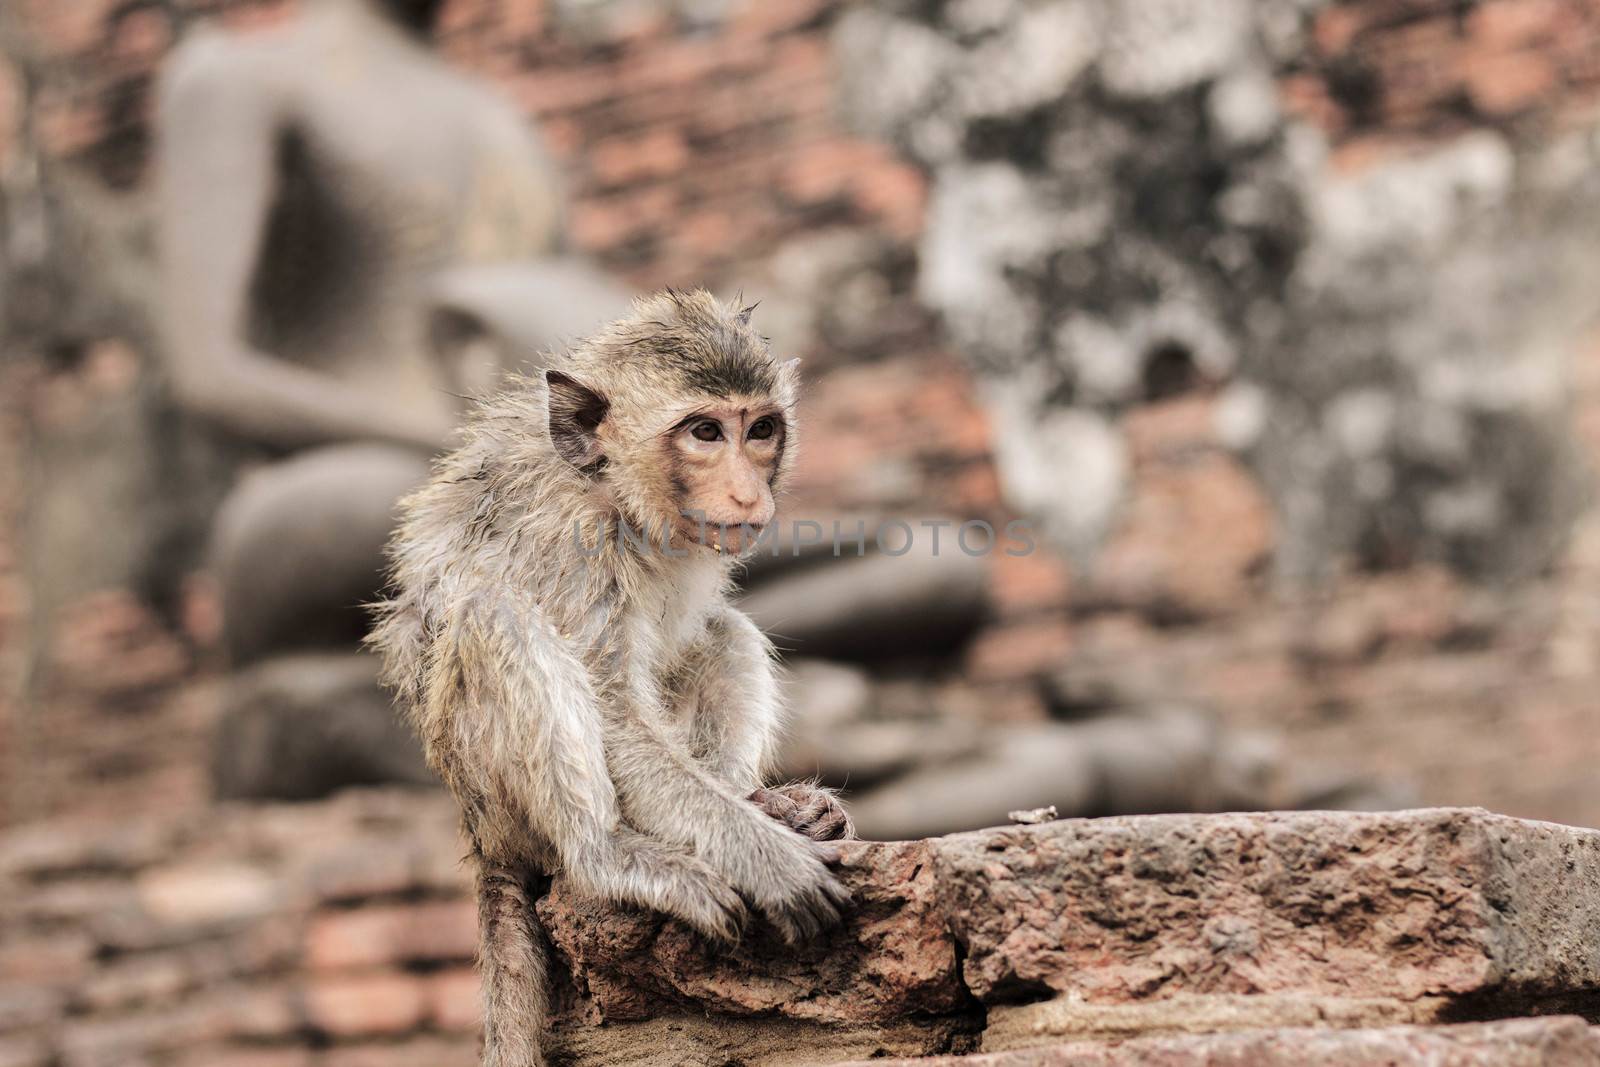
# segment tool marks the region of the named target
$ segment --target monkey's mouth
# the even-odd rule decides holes
[[[736,523],[724,524],[695,517],[683,516],[678,528],[686,540],[723,554],[739,554],[754,546],[767,528],[767,523]]]

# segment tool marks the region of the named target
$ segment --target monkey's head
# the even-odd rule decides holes
[[[776,498],[795,456],[794,408],[798,391],[798,358],[780,364],[750,322],[751,309],[725,305],[703,290],[684,293],[670,291],[636,302],[633,315],[611,325],[545,370],[549,435],[557,454],[585,477],[629,525],[655,533],[671,528],[676,543],[697,543],[724,553],[748,547],[740,527],[757,533],[774,519]]]

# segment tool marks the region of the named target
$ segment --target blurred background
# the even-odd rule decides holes
[[[786,514],[825,533],[748,568],[746,606],[784,651],[796,715],[782,770],[842,786],[866,837],[920,836],[1005,822],[1008,811],[1053,805],[1061,816],[1260,808],[1479,805],[1518,816],[1600,826],[1600,320],[1600,2],[1579,0],[6,0],[0,18],[0,1064],[444,1066],[474,1062],[473,929],[450,802],[434,787],[358,648],[396,498],[420,478],[473,394],[665,284],[743,294],[778,351],[805,358],[801,464]],[[1026,522],[1032,551],[953,551],[957,524]],[[875,551],[884,523],[916,528],[916,551]]]

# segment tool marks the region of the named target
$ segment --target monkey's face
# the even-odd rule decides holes
[[[674,545],[698,545],[723,553],[742,551],[774,518],[776,496],[794,456],[793,409],[798,391],[798,359],[779,364],[750,325],[748,311],[725,307],[703,292],[669,293],[641,303],[635,318],[621,321],[570,355],[565,369],[545,372],[550,438],[558,454],[581,471],[621,519],[654,535],[669,531]]]
[[[663,438],[662,447],[676,530],[685,541],[697,542],[722,551],[739,552],[772,521],[775,513],[773,490],[779,476],[789,427],[785,410],[769,400],[763,403],[757,398],[740,398],[739,402],[721,403],[699,409],[678,422]]]

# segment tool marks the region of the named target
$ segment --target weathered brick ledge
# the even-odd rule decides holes
[[[859,903],[848,924],[825,942],[791,951],[757,927],[737,950],[718,954],[680,925],[641,912],[601,909],[555,892],[543,903],[561,983],[555,1064],[794,1067],[898,1057],[970,1055],[969,1067],[1301,1067],[1305,1062],[1350,1067],[1600,1067],[1600,1030],[1556,1013],[1600,1017],[1600,832],[1525,822],[1469,809],[1386,814],[1312,813],[1121,818],[999,829],[929,841],[848,845],[844,873]],[[113,826],[37,824],[0,835],[0,1067],[474,1067],[481,1021],[471,960],[477,935],[452,802],[438,792],[362,791],[306,805],[232,805]]]
[[[825,1063],[886,1056],[997,1052],[976,1063],[1014,1065],[1078,1062],[1070,1042],[1123,1040],[1141,1035],[1272,1032],[1108,1047],[1087,1063],[1286,1063],[1309,1038],[1284,1028],[1317,1027],[1334,1063],[1364,1064],[1446,1062],[1600,1063],[1600,1038],[1578,1019],[1416,1030],[1402,1024],[1437,1024],[1561,1012],[1600,1014],[1600,832],[1518,820],[1469,809],[1433,809],[1392,814],[1292,813],[1073,820],[913,842],[851,845],[843,869],[860,907],[848,925],[824,943],[790,951],[759,931],[732,953],[716,953],[683,926],[648,915],[601,909],[556,890],[541,906],[566,974],[557,1055],[574,1063]]]

